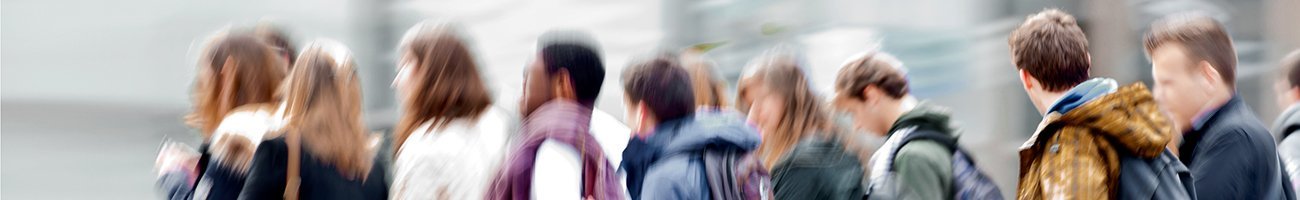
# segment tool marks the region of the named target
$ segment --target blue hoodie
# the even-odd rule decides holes
[[[664,122],[657,126],[653,135],[641,142],[632,141],[624,152],[625,157],[620,170],[624,170],[627,174],[629,194],[634,199],[710,199],[710,193],[703,164],[702,153],[707,150],[739,150],[747,152],[756,149],[760,142],[757,130],[745,123],[742,117],[733,113],[700,112],[693,116]]]
[[[1064,95],[1049,108],[1049,113],[1055,112],[1064,114],[1094,99],[1117,91],[1118,85],[1115,80],[1106,78],[1094,78],[1079,84],[1065,93]]]

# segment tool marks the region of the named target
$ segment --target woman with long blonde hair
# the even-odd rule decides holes
[[[795,56],[780,49],[775,49],[754,60],[740,82],[738,105],[747,113],[751,122],[758,126],[762,136],[762,141],[757,151],[763,163],[771,172],[775,199],[860,199],[864,191],[862,186],[863,168],[858,156],[854,154],[836,134],[822,101],[813,91],[806,74]]]
[[[313,199],[386,199],[388,192],[383,164],[375,161],[377,141],[368,135],[362,121],[360,88],[353,62],[347,48],[330,41],[316,41],[309,45],[299,57],[282,90],[285,99],[281,109],[285,122],[282,134],[266,135],[269,139],[258,146],[241,199],[271,199],[290,198]]]
[[[412,27],[405,35],[399,48],[401,55],[398,75],[393,84],[402,103],[403,114],[394,133],[394,175],[392,196],[398,199],[482,199],[490,181],[502,159],[508,136],[515,124],[508,112],[492,105],[493,100],[471,52],[455,26],[444,22],[423,22]]]

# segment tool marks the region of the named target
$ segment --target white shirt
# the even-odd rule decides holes
[[[581,199],[582,183],[582,166],[579,153],[576,148],[562,143],[547,140],[543,142],[539,147],[534,163],[534,170],[531,193],[532,199]],[[621,161],[621,155],[631,135],[630,129],[611,115],[599,110],[593,110],[591,119],[590,131],[602,149],[611,166],[617,167]]]
[[[514,131],[514,119],[506,111],[493,107],[482,113],[476,121],[462,120],[455,121],[440,129],[429,130],[431,123],[425,123],[408,137],[402,146],[400,152],[394,160],[392,188],[390,192],[392,199],[482,199],[502,162],[509,134]]]

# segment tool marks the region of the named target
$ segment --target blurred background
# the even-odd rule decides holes
[[[402,32],[423,19],[449,19],[462,23],[502,107],[514,110],[520,91],[523,67],[534,58],[537,36],[556,27],[590,31],[603,47],[608,76],[597,108],[620,117],[623,110],[618,74],[631,58],[705,43],[722,44],[705,55],[713,59],[734,93],[734,83],[748,60],[776,44],[787,44],[802,50],[817,87],[826,94],[840,64],[853,53],[880,48],[899,57],[909,69],[914,95],[952,108],[963,129],[962,143],[974,153],[979,165],[998,182],[1006,195],[1013,196],[1017,171],[1016,149],[1030,134],[1041,117],[1033,110],[1018,82],[1007,51],[1007,34],[1029,14],[1048,8],[1060,8],[1076,16],[1090,39],[1094,76],[1112,77],[1123,83],[1150,82],[1149,64],[1140,41],[1150,21],[1166,14],[1187,11],[1207,12],[1229,27],[1239,58],[1238,91],[1267,124],[1279,113],[1271,87],[1278,58],[1300,45],[1300,3],[1296,0],[1188,0],[1182,1],[1120,0],[690,0],[638,1],[618,0],[492,0],[458,1],[359,0],[234,0],[212,1],[136,0],[5,0],[0,7],[0,83],[2,114],[0,145],[0,199],[158,199],[151,170],[159,144],[166,138],[197,144],[197,133],[182,124],[182,116],[187,112],[198,52],[205,37],[226,25],[248,26],[260,20],[272,20],[288,31],[297,46],[318,38],[332,38],[352,48],[360,69],[369,127],[377,131],[389,130],[398,115],[390,83],[395,73],[395,49]]]

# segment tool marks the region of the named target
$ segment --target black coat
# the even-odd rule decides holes
[[[1274,140],[1266,127],[1238,96],[1234,95],[1232,99],[1216,111],[1210,113],[1198,123],[1193,123],[1193,130],[1184,134],[1184,141],[1180,146],[1181,160],[1190,170],[1195,180],[1195,190],[1199,199],[1286,199],[1292,196],[1283,186],[1284,174],[1280,164]]]
[[[301,153],[299,199],[388,199],[388,189],[385,166],[376,160],[366,180],[349,180],[340,173],[338,169],[331,165],[320,161],[313,155],[304,149]],[[283,137],[262,142],[255,153],[254,160],[240,199],[282,199],[284,193],[287,166],[288,148]]]

